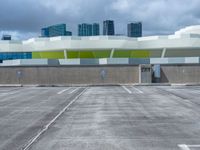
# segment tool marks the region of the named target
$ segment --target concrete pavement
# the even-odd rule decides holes
[[[27,149],[36,150],[88,150],[163,150],[195,150],[200,149],[200,95],[200,86],[194,86],[189,87],[181,86],[136,86],[127,85],[123,86],[112,86],[82,87],[55,87],[51,88],[45,87],[29,87],[20,88],[16,87],[10,88],[0,88],[0,149],[7,150],[24,149],[30,141],[40,133],[45,126],[52,122],[47,130],[40,135]],[[69,106],[56,120],[55,118],[68,104]]]

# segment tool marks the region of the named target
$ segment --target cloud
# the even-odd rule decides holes
[[[126,13],[130,11],[131,5],[130,7],[129,3],[130,5],[129,0],[117,0],[117,1],[111,4],[111,8],[116,10],[122,13],[126,12],[124,13]]]
[[[67,0],[43,0],[39,2],[40,4],[48,9],[50,9],[54,11],[58,16],[61,15],[63,15],[63,12],[67,14],[67,15],[71,15],[75,17],[77,17],[80,13],[81,6],[80,3],[82,1],[78,1],[76,0],[72,2],[70,2]]]
[[[26,32],[12,31],[0,31],[0,37],[2,37],[4,35],[12,35],[12,39],[18,40],[21,39],[27,39],[31,37],[36,37],[39,35],[37,33],[33,32]]]
[[[142,21],[144,26],[144,30],[152,34],[161,33],[167,34],[168,33],[172,33],[179,28],[188,25],[199,24],[200,16],[199,14],[195,16],[195,14],[199,13],[199,9],[200,8],[196,7],[200,5],[200,1],[198,0],[175,0],[177,1],[171,0],[124,0],[126,1],[120,0],[116,0],[118,1],[113,2],[111,6],[112,9],[116,10],[119,14],[121,17],[123,14],[125,20],[130,20],[128,19],[133,18],[133,20],[140,20]]]
[[[18,33],[19,36],[16,37],[24,39],[34,36],[40,36],[40,29],[45,26],[60,23],[66,23],[68,30],[72,30],[75,36],[77,33],[77,23],[89,22],[87,23],[99,22],[102,29],[102,24],[103,20],[107,19],[111,19],[115,20],[116,29],[116,33],[122,34],[126,34],[126,28],[128,22],[137,21],[142,21],[143,23],[144,35],[165,34],[171,34],[175,31],[185,26],[191,25],[200,24],[200,10],[199,12],[200,0],[13,0],[0,0],[0,32],[6,31],[12,33]]]

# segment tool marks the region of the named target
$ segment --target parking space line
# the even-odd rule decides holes
[[[71,94],[78,90],[79,89],[80,89],[80,87],[75,89],[68,94]]]
[[[36,136],[27,143],[27,145],[24,145],[26,146],[22,148],[22,150],[26,150],[30,149],[30,148],[32,145],[34,143],[39,139],[41,135],[45,133],[49,128],[62,114],[76,101],[87,89],[86,87],[82,92],[75,97],[72,101],[59,112],[58,115],[57,115],[42,129],[39,133],[38,132]]]
[[[200,145],[189,145],[183,144],[179,144],[178,147],[183,150],[190,150],[190,148],[200,148]]]
[[[190,148],[185,144],[181,144],[177,146],[182,150],[190,150]]]
[[[8,92],[12,90],[2,90],[1,88],[0,92]]]
[[[187,145],[188,147],[195,148],[200,148],[200,145]]]
[[[62,90],[57,93],[59,95],[70,89],[71,88],[67,88],[67,89]]]
[[[15,94],[21,91],[14,91],[16,92],[9,91],[11,92],[4,93],[0,93],[0,96],[11,95]]]
[[[132,93],[127,87],[123,86],[121,86],[122,88],[130,94]]]
[[[133,86],[131,87],[134,88],[137,92],[142,93],[144,92],[142,91],[137,88]]]
[[[13,93],[0,93],[0,95],[8,95]]]

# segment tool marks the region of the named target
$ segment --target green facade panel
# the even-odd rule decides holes
[[[101,51],[69,51],[68,50],[67,55],[69,59],[78,58],[109,58],[110,56],[111,51],[109,50],[105,50]]]
[[[68,51],[67,53],[67,57],[70,59],[73,59],[81,57],[80,56],[79,51]]]
[[[95,57],[92,51],[80,51],[79,54],[80,58],[95,58]]]
[[[149,58],[150,56],[150,52],[146,50],[116,50],[113,55],[113,58]]]
[[[100,50],[94,51],[95,50],[91,51],[67,51],[67,58],[71,59],[80,58],[84,59],[85,58],[92,58],[90,59],[99,58],[110,58],[111,50]],[[113,58],[148,58],[151,56],[151,52],[146,50],[115,50],[113,56]],[[32,52],[32,58],[35,59],[64,59],[64,51],[50,51],[46,52]]]
[[[102,51],[95,51],[93,52],[96,59],[97,58],[109,58],[111,53],[111,50],[106,50]]]
[[[40,59],[38,58],[45,59],[64,59],[64,51],[52,51],[50,52],[32,52],[32,58],[35,59]]]

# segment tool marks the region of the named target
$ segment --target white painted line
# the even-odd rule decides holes
[[[20,92],[18,91],[9,93],[7,94],[10,95],[15,94]]]
[[[12,92],[8,93],[10,92],[6,93],[0,93],[0,95],[10,95],[18,93],[20,91],[15,91],[17,92]]]
[[[12,90],[10,90],[0,90],[0,92],[8,92]]]
[[[65,89],[61,91],[60,90],[57,94],[59,95],[70,89],[71,88],[66,88],[68,89]]]
[[[12,93],[0,93],[0,95],[7,95]]]
[[[142,93],[144,92],[142,91],[137,88],[133,86],[132,86],[137,92]]]
[[[187,145],[188,147],[195,148],[200,148],[200,145]]]
[[[188,84],[171,84],[171,86],[176,86],[174,87],[178,86],[178,87],[182,86],[186,86]]]
[[[123,86],[121,87],[130,94],[132,93],[127,87]]]
[[[79,89],[81,89],[79,88],[81,87],[77,88],[71,91],[69,94],[72,94],[73,93]]]
[[[29,141],[27,145],[24,145],[26,146],[21,149],[23,150],[28,150],[34,142],[36,142],[43,133],[47,131],[52,124],[65,112],[77,99],[88,89],[86,88],[78,95],[65,107],[60,111],[58,115],[57,115],[43,128],[34,138]]]
[[[179,147],[179,148],[183,150],[190,150],[190,148],[185,144],[181,144],[177,146]]]

